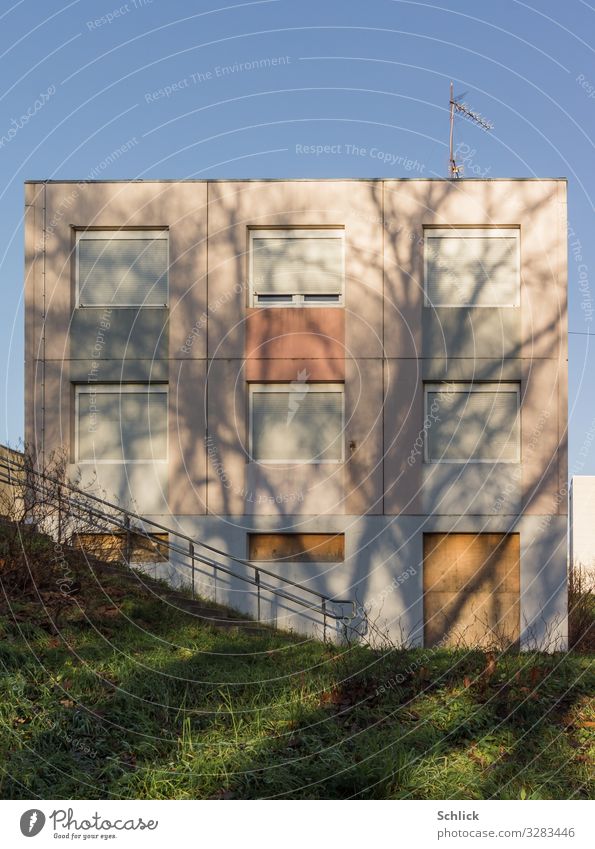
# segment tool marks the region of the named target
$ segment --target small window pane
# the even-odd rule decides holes
[[[78,244],[79,304],[86,306],[162,306],[167,303],[168,275],[168,243],[166,238],[149,238],[141,235],[135,236],[131,234],[129,238],[88,237],[80,238]]]
[[[341,294],[343,279],[343,239],[335,236],[323,237],[314,237],[306,235],[286,235],[281,233],[277,236],[252,236],[252,281],[254,293],[261,294]]]
[[[497,389],[464,389],[446,383],[444,387],[427,391],[427,405],[428,423],[427,432],[428,459],[432,461],[448,460],[463,461],[473,460],[516,461],[519,455],[518,397],[516,390]]]
[[[518,231],[482,231],[468,235],[464,231],[426,230],[425,235],[425,291],[428,304],[435,306],[515,306],[519,304],[520,276],[518,258]]]
[[[257,296],[257,303],[280,304],[287,304],[292,302],[292,295],[275,294],[271,295],[265,294],[261,294]]]
[[[337,303],[339,299],[340,295],[325,294],[323,295],[305,295],[303,300],[307,303]]]
[[[95,393],[80,392],[78,398],[78,460],[84,460],[127,462],[137,460],[161,460],[167,458],[167,393],[142,391],[126,393],[99,391]]]
[[[303,391],[254,392],[252,396],[252,451],[254,460],[273,461],[302,461],[307,462],[338,461],[342,459],[342,421],[343,393],[312,391],[308,386]]]

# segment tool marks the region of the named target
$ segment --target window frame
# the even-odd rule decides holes
[[[287,382],[280,383],[249,383],[248,448],[248,462],[260,465],[309,465],[313,466],[326,465],[342,465],[345,461],[345,441],[344,437],[345,425],[345,385],[341,383],[324,383],[318,382],[308,383],[309,393],[316,392],[320,393],[329,392],[334,392],[341,395],[342,400],[341,409],[341,457],[337,459],[313,459],[309,460],[299,459],[256,459],[253,455],[254,444],[253,433],[254,420],[253,415],[253,398],[255,393],[278,393],[282,392],[289,394],[292,390],[288,388],[295,384]],[[293,391],[299,391],[296,386]]]
[[[248,227],[248,276],[249,306],[256,308],[297,308],[330,307],[334,308],[345,307],[345,275],[346,271],[345,254],[345,228],[340,226],[318,227],[282,226],[278,227]],[[253,244],[255,238],[273,238],[282,233],[287,238],[305,238],[307,233],[311,238],[339,238],[341,242],[341,291],[336,295],[322,296],[311,293],[307,295],[295,293],[287,296],[280,295],[260,294],[254,290],[253,259],[254,255]],[[329,297],[325,302],[320,297]]]
[[[163,309],[169,307],[170,240],[168,227],[146,228],[131,227],[118,229],[100,228],[75,228],[75,303],[77,309]],[[135,234],[142,234],[143,238],[162,239],[166,241],[167,261],[166,301],[162,304],[149,304],[145,303],[137,304],[87,304],[81,303],[79,256],[79,245],[81,240],[97,238],[104,238],[105,241],[122,240],[130,239]]]
[[[468,225],[457,225],[452,227],[434,226],[423,226],[423,285],[424,307],[437,308],[515,309],[520,309],[521,303],[521,233],[520,226],[516,225],[491,227],[479,227]],[[427,240],[430,233],[449,233],[454,238],[462,238],[471,235],[479,238],[496,235],[509,235],[514,234],[516,239],[516,252],[517,272],[516,289],[517,295],[515,303],[482,304],[458,303],[433,303],[428,296],[428,265]]]
[[[519,381],[503,381],[498,383],[477,381],[473,383],[460,381],[435,381],[424,383],[424,423],[428,420],[429,411],[428,396],[430,392],[438,392],[442,387],[455,385],[461,393],[480,392],[515,392],[517,398],[518,442],[516,457],[512,459],[504,459],[500,458],[492,459],[473,458],[459,459],[430,459],[429,454],[429,443],[428,428],[424,429],[424,463],[430,465],[449,464],[453,465],[470,464],[500,464],[517,465],[522,462],[521,397],[521,386]]]
[[[166,407],[166,456],[162,458],[151,457],[146,459],[130,460],[100,459],[96,458],[90,459],[81,459],[79,454],[80,446],[79,440],[80,420],[80,399],[81,395],[100,394],[112,394],[116,392],[123,394],[139,394],[140,390],[144,394],[165,394],[167,403],[169,398],[168,384],[151,383],[128,383],[124,384],[116,383],[86,384],[75,384],[74,411],[75,415],[74,430],[74,462],[78,465],[116,465],[121,466],[151,464],[166,465],[169,461],[169,403]]]

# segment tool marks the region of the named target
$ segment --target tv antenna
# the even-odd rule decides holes
[[[493,129],[493,125],[479,113],[474,111],[461,99],[464,95],[455,98],[453,83],[451,80],[450,85],[450,98],[449,102],[450,120],[449,153],[449,178],[456,179],[460,177],[463,168],[456,164],[453,147],[454,141],[454,122],[455,114],[459,113],[473,122],[486,131]]]

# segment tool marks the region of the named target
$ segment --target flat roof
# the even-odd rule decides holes
[[[563,177],[494,177],[490,178],[472,177],[451,178],[429,177],[341,177],[334,178],[316,177],[294,178],[290,177],[268,178],[209,178],[195,179],[191,178],[167,179],[143,179],[139,178],[119,179],[66,179],[56,180],[52,179],[24,180],[25,184],[47,183],[45,184],[94,183],[207,183],[282,182],[434,182],[451,183],[474,182],[541,182],[558,181],[567,182],[569,178]]]

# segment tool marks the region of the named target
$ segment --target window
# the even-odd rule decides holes
[[[520,462],[520,438],[519,411],[520,389],[519,384],[486,384],[440,383],[425,386],[425,456],[426,462]]]
[[[424,233],[424,259],[425,305],[436,307],[518,307],[520,302],[520,267],[519,230],[512,228],[485,229],[457,228],[441,229],[425,228]]]
[[[129,535],[120,532],[108,533],[95,532],[75,534],[71,542],[74,547],[83,551],[87,554],[98,558],[106,562],[121,562],[126,559],[131,563],[155,563],[168,561],[169,547],[169,533],[146,533],[133,530]]]
[[[250,533],[248,537],[248,559],[255,561],[332,563],[344,561],[344,534],[308,533]]]
[[[344,283],[344,231],[335,229],[287,229],[265,230],[254,229],[249,231],[249,271],[251,298],[254,306],[264,305],[275,306],[342,304]]]
[[[315,463],[337,463],[343,460],[343,385],[296,383],[275,385],[250,385],[250,455],[253,460],[271,463],[292,462]]]
[[[162,307],[168,304],[168,234],[166,230],[149,231],[145,230],[111,231],[88,230],[76,232],[76,249],[77,306],[82,307]]]
[[[76,417],[75,450],[76,462],[113,463],[159,461],[167,461],[167,390],[165,386],[133,385],[86,385],[76,387],[75,413]]]

